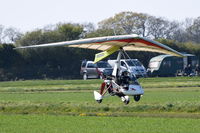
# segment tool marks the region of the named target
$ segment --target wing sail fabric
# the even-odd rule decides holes
[[[97,54],[96,60],[98,60],[100,59],[100,55],[104,58],[118,50],[119,48],[123,48],[124,50],[131,51],[144,51],[155,52],[173,55],[175,56],[184,57],[184,55],[172,49],[165,45],[155,41],[142,37],[140,37],[136,35],[121,35],[117,36],[113,36],[101,37],[94,38],[82,39],[78,40],[61,42],[55,43],[44,44],[28,46],[18,47],[14,49],[34,48],[45,47],[50,47],[63,46],[80,48],[91,49],[103,51],[106,51],[99,54]],[[111,50],[113,52],[108,52]]]
[[[102,60],[115,52],[119,50],[120,47],[116,46],[115,46],[111,47],[111,48],[107,50],[96,54],[95,57],[94,63],[98,62],[98,61]]]

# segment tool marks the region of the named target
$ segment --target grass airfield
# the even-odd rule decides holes
[[[124,105],[118,97],[111,97],[105,98],[103,102],[99,105],[93,98],[93,91],[98,89],[102,80],[37,80],[8,82],[0,82],[0,133],[48,133],[73,133],[77,132],[96,133],[112,132],[119,133],[125,132],[150,133],[189,133],[196,133],[200,132],[200,77],[175,77],[171,78],[144,78],[138,79],[146,92],[139,102],[135,102],[132,97],[130,104]]]

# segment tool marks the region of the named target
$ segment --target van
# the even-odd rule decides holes
[[[121,59],[120,62],[120,67],[127,69],[129,72],[133,74],[137,77],[146,77],[147,75],[146,69],[138,59]],[[115,62],[118,60],[108,60],[108,62],[112,67],[113,69],[115,65]]]

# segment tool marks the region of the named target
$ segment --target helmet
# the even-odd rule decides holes
[[[122,72],[122,76],[129,76],[131,74],[126,70]]]

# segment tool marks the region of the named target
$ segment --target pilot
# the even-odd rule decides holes
[[[122,72],[120,79],[120,85],[123,86],[124,89],[128,90],[129,88],[129,83],[131,79],[130,77],[130,73],[126,70]]]

